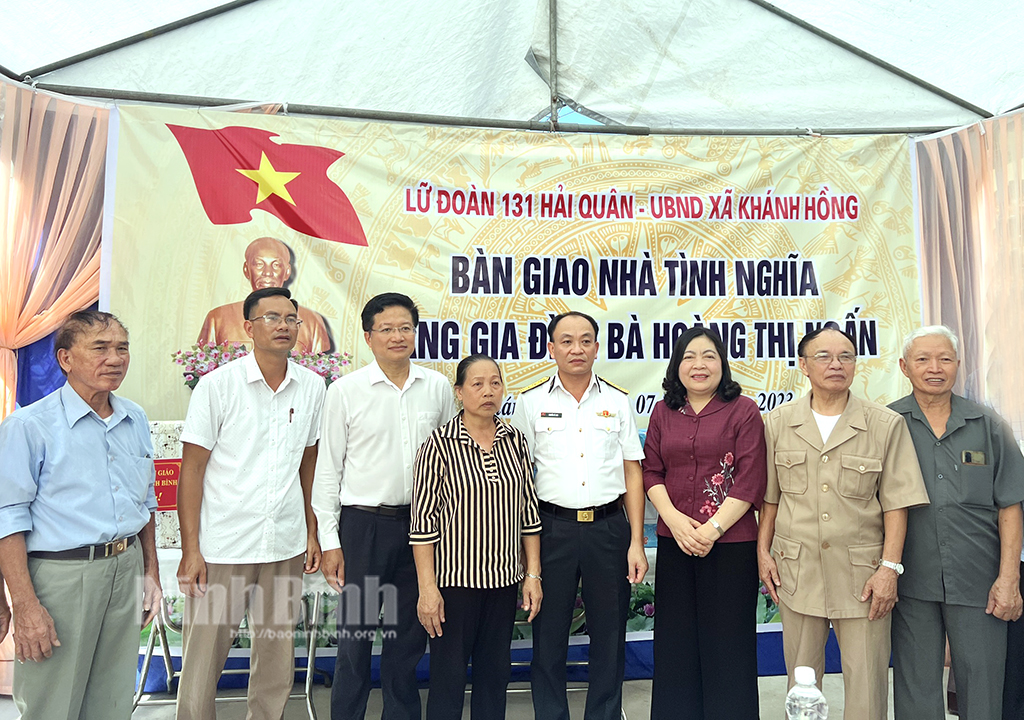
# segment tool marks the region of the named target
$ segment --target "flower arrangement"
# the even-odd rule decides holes
[[[192,346],[191,350],[180,350],[172,354],[172,360],[181,368],[185,384],[193,390],[201,377],[219,367],[248,354],[249,350],[240,342],[218,344],[205,342]],[[328,385],[340,378],[345,368],[351,365],[351,356],[348,352],[334,353],[303,353],[293,350],[291,356],[292,361],[315,372],[323,377]]]
[[[654,588],[650,583],[645,582],[632,585],[626,624],[628,632],[653,630],[655,610],[654,601]]]

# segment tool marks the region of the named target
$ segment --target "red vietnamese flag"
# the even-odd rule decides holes
[[[342,189],[327,176],[327,169],[345,153],[324,147],[294,144],[278,144],[270,139],[278,136],[270,131],[247,127],[230,127],[214,130],[167,124],[185,154],[203,207],[210,221],[216,225],[244,223],[251,221],[251,210],[258,209],[273,214],[294,230],[324,240],[366,246],[367,241],[357,214]]]

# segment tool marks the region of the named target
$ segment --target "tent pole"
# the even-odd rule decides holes
[[[766,0],[748,0],[752,3],[812,33],[833,44],[842,48],[867,61],[920,87],[976,114],[984,118],[994,117],[992,113],[964,99],[926,81],[898,67],[851,44],[800,18],[777,7]]]
[[[558,112],[559,108],[558,97],[557,40],[557,0],[549,0],[549,67],[550,111],[550,130],[556,133],[559,129],[559,123]]]
[[[799,136],[812,134],[829,135],[928,134],[949,129],[954,126],[863,127],[859,128],[720,128],[649,127],[634,125],[584,125],[573,123],[559,123],[558,132],[577,134],[616,134],[640,136],[650,135],[709,136]],[[288,113],[292,115],[320,116],[383,122],[393,122],[530,131],[550,131],[550,123],[536,120],[516,120],[420,114],[288,103]],[[129,103],[153,103],[212,108],[243,104],[260,104],[259,101],[165,94],[37,83],[37,89],[72,97],[98,98]]]
[[[28,71],[15,79],[37,78],[48,73],[85,61],[137,43],[190,25],[258,1],[259,0],[232,0],[232,1],[141,33],[117,41]]]

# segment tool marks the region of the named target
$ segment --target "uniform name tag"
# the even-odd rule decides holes
[[[984,451],[962,451],[962,463],[965,465],[982,466],[986,465],[986,459]]]
[[[543,418],[561,418],[563,413],[559,412],[541,412],[540,417]]]

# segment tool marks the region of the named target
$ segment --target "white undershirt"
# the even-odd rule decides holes
[[[830,435],[838,422],[841,415],[829,416],[820,414],[812,410],[813,415],[821,435],[823,444],[827,442]]]

